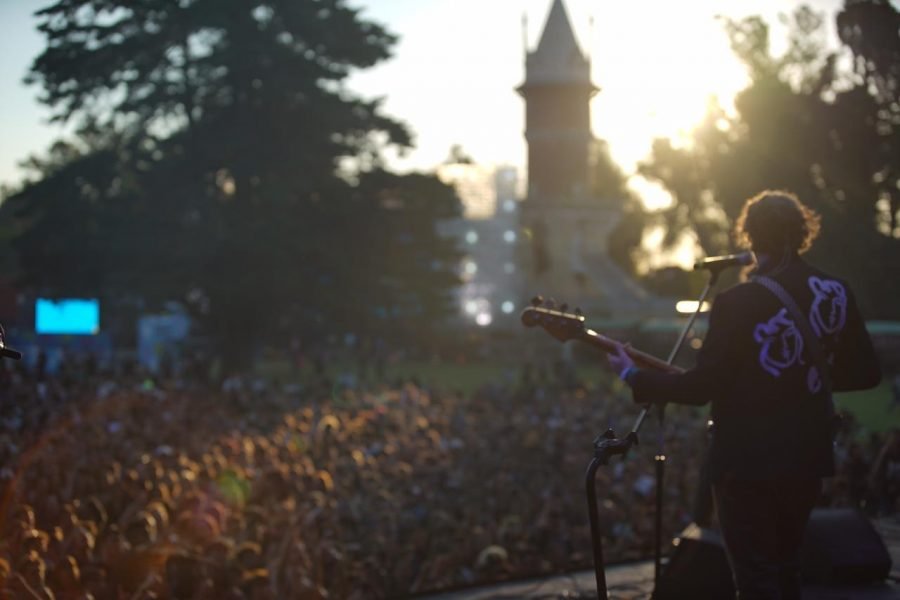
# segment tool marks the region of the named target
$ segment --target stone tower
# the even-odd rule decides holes
[[[528,147],[528,190],[520,211],[520,226],[526,232],[525,241],[520,247],[525,295],[540,294],[586,309],[592,317],[643,315],[653,312],[647,294],[608,257],[607,239],[621,217],[620,199],[597,199],[592,191],[591,158],[594,139],[591,127],[590,100],[600,89],[592,83],[590,59],[579,45],[562,0],[553,0],[539,43],[525,58],[525,82],[516,89],[525,101],[525,135]]]
[[[590,62],[579,46],[562,0],[554,0],[537,48],[526,56],[525,81],[517,90],[525,100],[526,110],[525,136],[528,144],[528,200],[535,203],[568,204],[583,202],[590,194],[589,160],[592,138],[589,99],[600,90],[591,81]]]

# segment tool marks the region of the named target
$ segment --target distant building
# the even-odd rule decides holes
[[[461,262],[459,273],[463,282],[458,291],[460,317],[464,323],[482,326],[515,325],[524,303],[522,297],[522,273],[519,262],[521,235],[519,224],[519,202],[516,195],[518,175],[514,167],[492,169],[474,164],[452,163],[440,166],[437,173],[443,181],[455,186],[465,209],[461,218],[442,222],[439,227],[442,234],[456,237],[465,256]]]
[[[591,127],[590,100],[600,90],[591,79],[591,61],[579,45],[562,0],[553,0],[538,46],[525,56],[525,81],[516,89],[525,101],[525,136],[528,147],[528,176],[527,195],[521,206],[520,219],[526,242],[519,250],[526,294],[540,294],[553,297],[572,306],[579,305],[597,316],[632,316],[659,312],[659,305],[608,257],[607,246],[609,235],[621,218],[621,205],[614,199],[595,197],[590,158],[595,141]]]
[[[513,167],[494,169],[476,164],[456,147],[449,161],[437,169],[442,180],[455,186],[464,206],[463,217],[441,223],[441,233],[456,236],[465,255],[460,267],[459,311],[463,322],[486,326],[518,326],[518,314],[531,297],[538,294],[584,308],[589,318],[671,316],[674,307],[651,296],[609,258],[607,248],[608,237],[621,218],[621,199],[595,197],[591,163],[595,141],[591,127],[590,100],[600,90],[591,80],[591,61],[580,48],[562,0],[553,0],[539,43],[525,58],[525,80],[516,90],[525,101],[525,136],[528,147],[527,183],[524,200],[519,197],[519,175]]]
[[[600,89],[591,82],[591,63],[579,46],[562,1],[554,0],[537,49],[526,54],[525,81],[517,90],[525,100],[526,108],[525,136],[528,144],[528,182],[527,195],[529,203],[538,205],[583,204],[591,197],[589,156],[593,139],[589,102]]]

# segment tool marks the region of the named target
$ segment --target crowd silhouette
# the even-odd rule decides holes
[[[341,377],[319,360],[302,383],[286,386],[247,377],[231,377],[214,386],[190,375],[159,379],[135,369],[112,374],[89,362],[54,374],[3,365],[0,421],[0,596],[25,599],[274,598],[376,598],[591,567],[591,544],[583,488],[584,469],[592,456],[592,439],[610,425],[627,429],[637,413],[620,384],[598,367],[595,381],[581,382],[563,365],[555,369],[529,368],[471,393],[431,388],[416,381],[387,379],[380,370]],[[652,461],[661,437],[651,422],[633,454],[598,471],[598,493],[607,562],[647,558],[653,552],[655,489]],[[825,504],[858,506],[874,514],[893,513],[900,490],[900,435],[865,434],[848,418],[838,438],[839,475],[831,481],[822,500]],[[667,412],[663,447],[669,458],[665,484],[664,539],[669,539],[694,518],[691,512],[705,439],[705,411],[680,407]]]

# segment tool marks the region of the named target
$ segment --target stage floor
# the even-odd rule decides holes
[[[513,582],[427,596],[429,600],[507,600],[522,599],[541,600],[596,598],[595,576],[592,570],[541,579]],[[900,600],[900,517],[873,521],[894,559],[890,577],[886,582],[866,586],[836,587],[809,586],[804,589],[803,600]],[[649,600],[653,587],[653,561],[616,565],[607,568],[606,575],[610,598],[617,600]]]

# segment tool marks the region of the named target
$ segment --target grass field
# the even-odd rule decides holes
[[[863,428],[869,431],[881,432],[900,426],[900,406],[891,410],[891,392],[889,382],[883,382],[880,386],[871,390],[856,392],[835,394],[835,400],[838,408],[850,412],[856,417]]]

